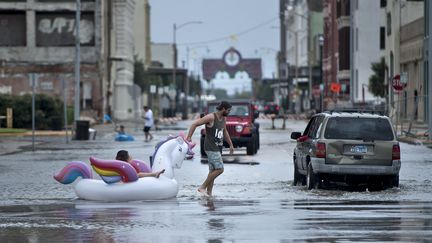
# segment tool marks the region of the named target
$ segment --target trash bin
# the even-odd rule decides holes
[[[78,140],[89,140],[89,121],[83,120],[77,120],[76,122],[75,139]]]
[[[63,126],[61,117],[57,116],[53,116],[52,118],[51,116],[50,123],[50,128],[55,131],[59,131],[63,129],[62,128]]]

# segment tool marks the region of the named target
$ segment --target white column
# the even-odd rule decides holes
[[[114,118],[122,120],[133,118],[133,112],[129,112],[129,108],[133,111],[134,106],[132,93],[134,65],[133,54],[134,42],[133,27],[135,0],[113,0],[114,28],[115,33],[114,35],[116,48],[113,56],[118,60],[114,62],[115,69],[116,67],[114,86],[114,98],[113,102]]]

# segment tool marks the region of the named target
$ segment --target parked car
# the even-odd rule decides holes
[[[272,102],[268,103],[267,102],[264,106],[264,114],[273,114],[278,115],[279,113],[280,108],[279,105],[276,104]]]
[[[324,112],[312,116],[304,132],[293,132],[290,137],[297,140],[297,144],[294,150],[293,158],[294,170],[294,186],[300,182],[309,189],[321,187],[323,182],[336,181],[341,181],[351,185],[357,185],[365,183],[370,186],[382,188],[399,187],[399,172],[401,167],[400,152],[400,147],[391,123],[388,117],[376,114],[353,112]]]
[[[258,112],[254,108],[254,106],[251,101],[245,100],[232,100],[234,101],[229,101],[232,106],[231,111],[226,119],[226,126],[234,147],[237,148],[242,147],[246,147],[246,151],[248,155],[256,154],[260,146],[259,137],[259,124],[255,120],[258,116]],[[206,110],[206,114],[210,113],[215,112],[219,102],[208,102]],[[201,150],[200,151],[202,156],[206,156],[204,149],[205,129],[201,129],[201,138],[200,142],[201,146]],[[224,140],[224,147],[229,147],[229,146]]]

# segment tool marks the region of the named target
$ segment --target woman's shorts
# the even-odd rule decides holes
[[[207,155],[209,168],[209,171],[212,171],[218,169],[223,169],[224,167],[221,153],[218,151],[205,151]]]

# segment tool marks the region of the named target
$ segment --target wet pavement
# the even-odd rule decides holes
[[[431,150],[421,146],[401,144],[402,167],[400,175],[400,188],[380,191],[369,191],[362,188],[348,188],[341,186],[309,191],[303,186],[292,186],[293,173],[292,154],[295,143],[289,139],[291,131],[302,131],[307,123],[300,120],[289,120],[285,130],[272,130],[270,120],[261,120],[261,148],[256,156],[247,156],[245,150],[236,150],[234,156],[224,156],[226,163],[224,174],[216,180],[213,199],[206,199],[197,194],[196,189],[205,178],[208,170],[206,161],[200,159],[198,146],[194,149],[197,155],[194,159],[184,161],[182,168],[175,171],[180,188],[177,198],[169,200],[120,203],[109,203],[91,202],[77,199],[72,185],[62,185],[52,179],[52,175],[62,168],[67,162],[80,160],[88,163],[88,157],[113,158],[118,150],[127,149],[134,158],[145,160],[153,153],[155,144],[170,134],[186,131],[190,121],[180,122],[176,128],[155,132],[155,140],[145,143],[142,132],[132,126],[127,127],[137,140],[133,142],[114,142],[114,133],[110,127],[100,127],[96,140],[65,142],[63,137],[39,137],[35,152],[27,150],[0,156],[0,242],[242,242],[413,242],[428,242],[432,237],[432,165]],[[199,142],[199,132],[196,131],[193,141]],[[29,142],[28,138],[17,138],[22,142]]]

